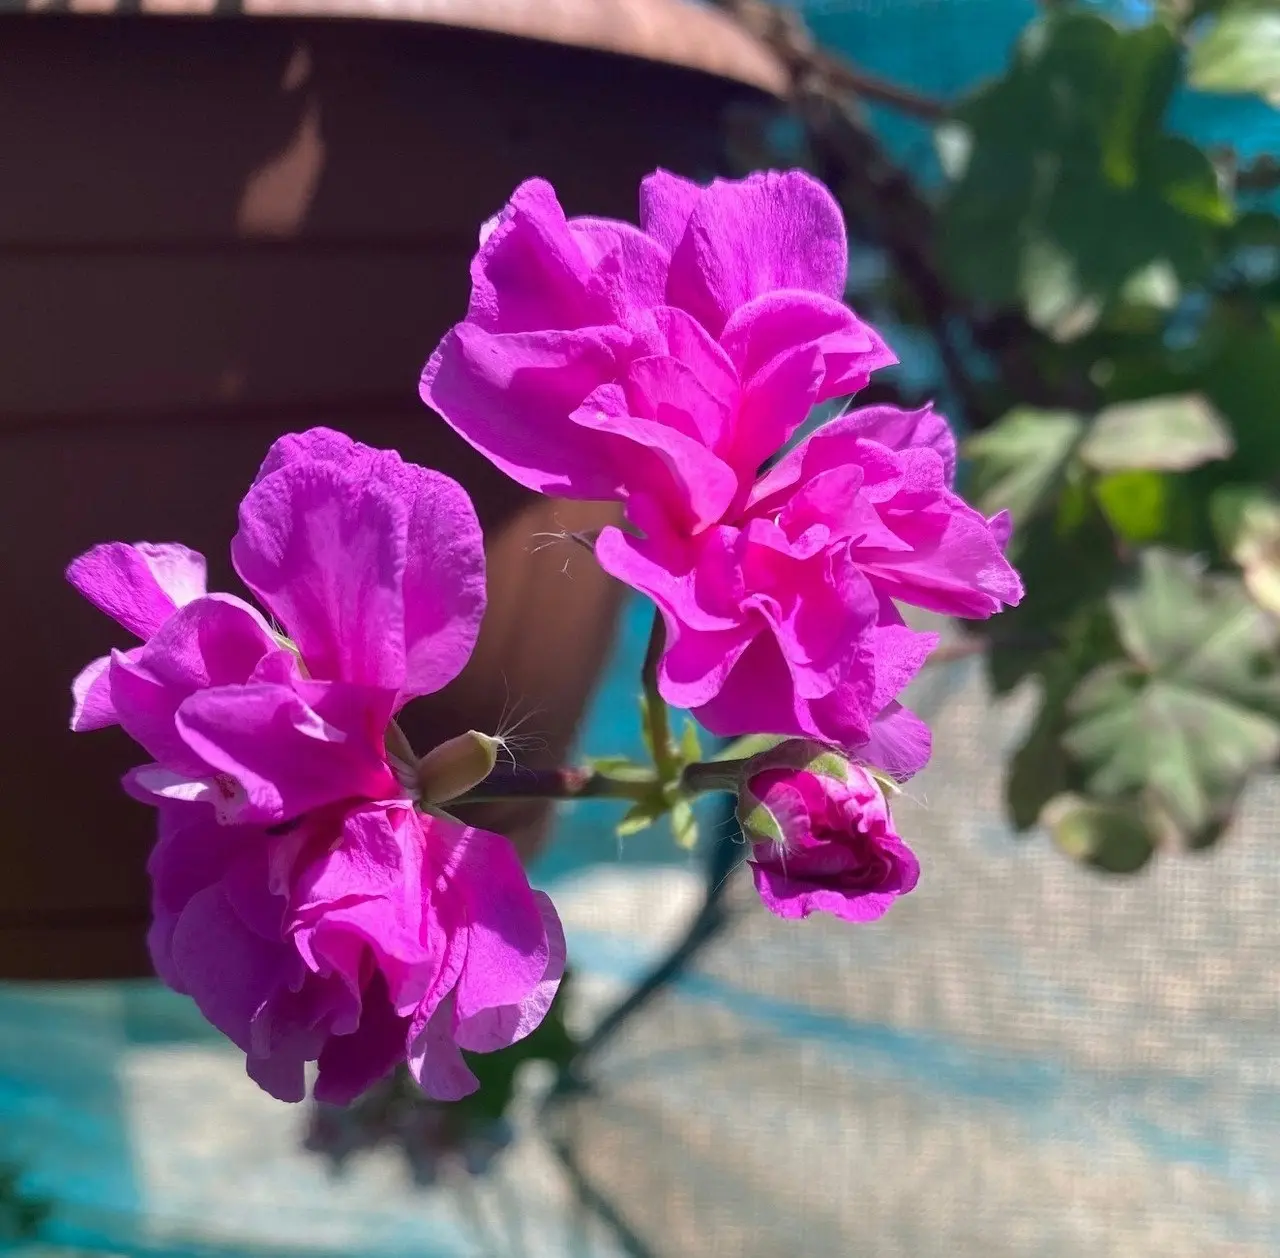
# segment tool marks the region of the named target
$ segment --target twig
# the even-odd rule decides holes
[[[643,781],[623,781],[587,768],[572,767],[547,769],[501,766],[470,791],[450,802],[449,806],[532,798],[568,800],[587,798],[641,798],[651,790],[651,784]]]
[[[929,121],[941,121],[950,114],[947,103],[873,75],[816,46],[803,22],[796,13],[758,0],[714,0],[759,40],[770,45],[775,54],[786,64],[794,79],[803,74],[819,73],[837,87],[868,101],[889,106],[907,115]]]

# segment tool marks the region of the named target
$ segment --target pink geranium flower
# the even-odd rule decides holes
[[[822,911],[852,922],[870,922],[883,916],[898,898],[916,888],[920,867],[912,852],[895,833],[881,786],[869,772],[820,746],[790,742],[757,758],[744,769],[737,814],[746,839],[753,844],[750,862],[756,890],[765,906],[777,916],[795,920]]]
[[[550,901],[530,888],[508,841],[416,806],[417,766],[392,719],[407,701],[445,686],[470,657],[484,608],[483,544],[471,502],[455,481],[320,428],[275,443],[242,505],[231,557],[240,575],[276,621],[231,594],[205,594],[204,560],[181,546],[99,545],[69,565],[71,584],[144,642],[89,664],[74,685],[73,729],[119,723],[154,759],[125,778],[128,791],[159,809],[160,837],[150,859],[155,919],[148,939],[157,972],[246,1053],[250,1075],[281,1100],[303,1098],[305,1062],[319,1060],[316,1096],[337,1104],[351,1099],[405,1057],[426,1092],[454,1100],[477,1086],[458,1049],[489,1052],[529,1033],[547,1010],[564,967],[564,939]]]
[[[447,335],[423,371],[422,396],[461,434],[516,480],[541,492],[624,501],[631,531],[606,529],[596,551],[605,569],[654,599],[664,616],[668,640],[658,682],[667,701],[690,708],[718,735],[767,732],[823,738],[905,775],[929,756],[929,730],[894,701],[937,639],[905,628],[894,599],[959,615],[987,616],[1021,597],[1021,585],[1000,551],[1005,522],[988,523],[951,492],[955,442],[941,417],[882,408],[855,413],[805,442],[759,484],[761,467],[784,446],[818,403],[855,392],[895,357],[875,332],[843,304],[848,249],[840,209],[822,184],[800,172],[760,174],[703,188],[659,170],[641,185],[640,228],[607,219],[566,219],[549,184],[530,180],[482,233],[467,318]]]

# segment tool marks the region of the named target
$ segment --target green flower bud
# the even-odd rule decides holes
[[[435,747],[417,762],[417,783],[421,801],[426,804],[441,804],[459,797],[486,779],[495,768],[500,740],[479,732],[472,730]]]

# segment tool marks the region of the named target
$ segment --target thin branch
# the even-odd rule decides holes
[[[866,72],[838,56],[816,47],[802,20],[794,12],[757,0],[714,0],[760,41],[768,44],[787,66],[794,80],[802,74],[818,73],[834,86],[873,103],[885,105],[909,116],[932,122],[941,121],[949,115],[950,109],[947,103]]]
[[[587,798],[609,798],[636,799],[646,795],[652,789],[651,784],[643,781],[623,781],[587,768],[536,769],[521,767],[501,766],[470,791],[449,803],[448,807],[522,799],[550,799],[567,800]]]

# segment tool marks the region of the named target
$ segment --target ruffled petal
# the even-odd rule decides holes
[[[145,640],[178,608],[205,594],[206,568],[204,557],[179,544],[127,543],[114,542],[96,546],[71,562],[66,573],[68,581],[88,600],[136,636]]]
[[[756,468],[786,443],[816,404],[858,392],[868,384],[872,372],[898,360],[875,331],[838,300],[807,292],[780,291],[763,294],[733,313],[720,339],[743,383],[742,411],[734,441],[742,465]]]
[[[888,704],[875,718],[867,741],[855,749],[859,760],[886,773],[900,781],[905,781],[924,768],[930,758],[932,737],[929,727],[921,718],[895,701]]]
[[[391,1072],[406,1056],[406,1041],[409,1019],[398,1015],[392,1005],[380,976],[376,974],[362,995],[359,1027],[352,1034],[329,1036],[318,1058],[319,1070],[314,1089],[314,1097],[318,1102],[334,1105],[348,1105]]]
[[[398,691],[406,678],[404,582],[407,562],[408,509],[385,485],[353,475],[336,464],[300,461],[287,464],[255,484],[240,505],[240,527],[231,544],[232,559],[242,579],[281,623],[299,649],[310,675],[328,681],[343,681]]]
[[[382,756],[381,733],[390,717],[393,693],[337,684],[311,683],[305,698],[290,687],[261,684],[222,687],[199,692],[184,701],[177,713],[177,728],[185,744],[219,775],[227,775],[245,795],[237,817],[245,823],[275,824],[338,801],[395,798],[398,788]]]
[[[433,819],[427,841],[433,846],[448,845],[441,877],[465,913],[466,951],[464,965],[454,990],[457,1021],[463,1021],[486,1009],[521,1004],[530,996],[547,973],[550,951],[542,913],[513,847],[506,838],[472,827]]]
[[[534,890],[533,895],[538,904],[547,938],[549,951],[546,969],[542,978],[521,1003],[487,1008],[457,1022],[454,1037],[459,1046],[469,1051],[490,1052],[506,1047],[526,1037],[541,1023],[553,1002],[565,969],[567,957],[566,943],[562,925],[551,900],[542,892]]]
[[[617,379],[633,351],[634,334],[616,327],[494,335],[475,324],[463,322],[446,335],[423,370],[419,394],[458,433],[513,480],[537,492],[578,499],[603,500],[619,498],[615,437],[590,433],[572,423],[569,417],[598,386]]]
[[[681,239],[673,250],[667,293],[668,302],[692,313],[717,338],[734,311],[760,295],[779,289],[802,289],[838,300],[844,293],[847,271],[847,242],[842,214],[832,195],[820,182],[799,170],[784,172],[761,172],[739,181],[714,180],[693,205]]]
[[[986,519],[946,488],[943,459],[932,449],[915,448],[901,454],[905,474],[900,489],[878,509],[882,520],[908,548],[859,545],[854,551],[859,564],[883,594],[923,609],[966,618],[986,618],[1021,600],[1023,589],[1019,576],[1005,558],[999,541]]]
[[[302,964],[295,951],[285,943],[268,941],[249,929],[234,910],[221,884],[216,884],[196,893],[184,908],[175,927],[172,940],[172,962],[185,992],[193,998],[205,1018],[243,1051],[250,1050],[250,1024],[257,1010],[277,992],[302,982]]]
[[[718,520],[738,492],[738,481],[733,471],[695,437],[682,430],[693,425],[677,422],[687,417],[676,411],[675,404],[653,403],[656,419],[642,418],[630,413],[627,399],[617,385],[606,385],[595,391],[571,417],[574,423],[593,434],[607,434],[618,439],[616,455],[617,487],[613,496],[629,499],[642,499],[682,531],[694,532]],[[653,400],[641,399],[646,406]]]
[[[413,1037],[408,1058],[411,1073],[427,1096],[435,1100],[448,1102],[460,1100],[479,1089],[479,1081],[467,1066],[454,1036],[454,1000],[451,994],[425,1021]]]
[[[659,168],[642,180],[639,198],[639,218],[641,229],[661,246],[668,255],[674,251],[684,235],[690,218],[704,190],[695,182]]]
[[[109,727],[118,723],[119,719],[112,702],[110,681],[108,672],[112,657],[104,656],[91,661],[72,681],[73,708],[69,727],[75,732],[84,732]]]
[[[154,758],[176,773],[202,778],[209,766],[193,753],[177,731],[175,716],[181,704],[198,690],[243,683],[249,679],[264,656],[276,647],[270,631],[258,613],[230,595],[213,595],[196,600],[174,613],[144,646],[128,653],[114,652],[109,675],[111,702],[122,728]]]
[[[840,422],[850,433],[871,440],[899,452],[915,448],[933,449],[943,461],[946,485],[950,485],[954,479],[957,453],[955,437],[949,423],[927,404],[918,410],[908,411],[891,406],[876,406],[856,409],[843,416]]]
[[[464,489],[446,475],[403,461],[395,451],[373,449],[331,429],[317,428],[286,436],[274,443],[259,471],[255,484],[291,463],[331,463],[349,477],[377,482],[397,498],[407,509],[406,563],[403,581],[406,675],[399,702],[439,690],[459,673],[473,651],[485,605],[485,578],[483,540],[472,502]]]

